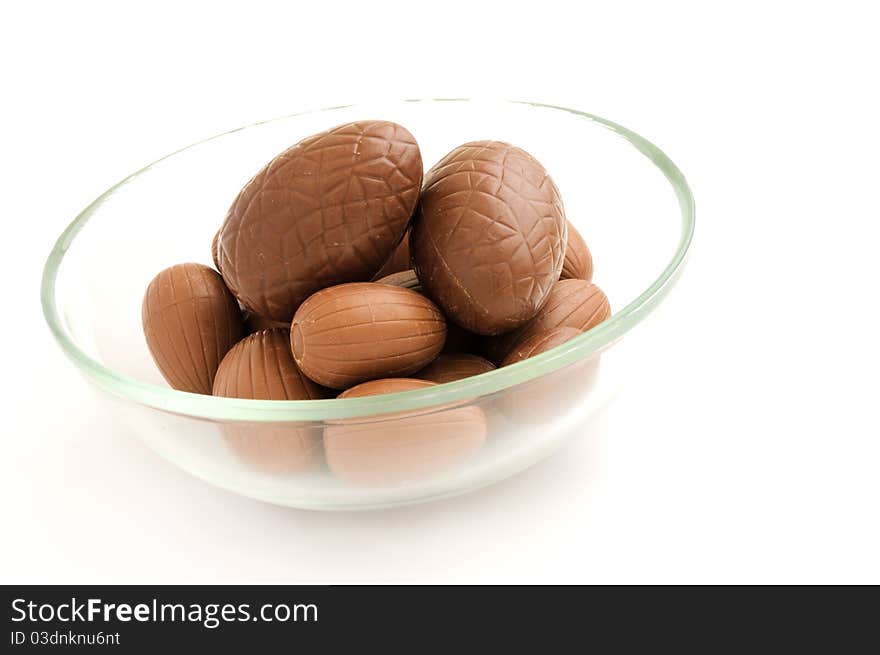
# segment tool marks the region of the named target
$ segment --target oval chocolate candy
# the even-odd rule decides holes
[[[160,272],[149,284],[142,303],[142,322],[147,345],[161,373],[172,387],[179,390],[210,395],[216,371],[225,354],[243,335],[242,317],[237,303],[217,272],[201,264],[187,263],[173,266]]]
[[[219,264],[229,288],[248,309],[273,320],[289,321],[300,303],[317,290],[344,282],[369,280],[381,267],[401,239],[417,203],[423,172],[419,148],[413,136],[402,126],[386,121],[362,121],[339,126],[303,140],[271,160],[241,191],[228,212],[219,237]]]
[[[341,479],[360,485],[381,486],[422,480],[446,472],[466,462],[482,448],[487,438],[486,415],[480,407],[473,405],[450,406],[333,422],[324,429],[324,449],[328,466],[332,473]],[[404,378],[373,380],[356,386],[340,394],[339,398],[352,398],[430,388],[437,385],[428,381]]]
[[[561,326],[542,333],[537,333],[526,339],[517,343],[501,364],[501,366],[507,366],[548,351],[583,333],[579,329],[568,326]]]
[[[333,397],[332,393],[309,379],[300,372],[291,355],[288,329],[269,329],[251,334],[234,346],[222,360],[214,381],[213,392],[214,396],[262,400],[307,400]],[[278,473],[290,473],[310,468],[320,460],[322,448],[322,430],[320,426],[297,423],[226,423],[222,426],[229,448],[250,466],[259,470]]]
[[[561,272],[566,244],[566,225],[562,201],[558,189],[541,164],[526,152],[509,144],[495,141],[481,141],[464,144],[452,151],[428,172],[411,232],[410,245],[414,267],[424,288],[454,322],[475,333],[489,335],[511,331],[533,318],[542,306]]]
[[[446,322],[440,310],[422,294],[403,287],[368,282],[343,284],[325,289],[309,297],[298,309],[291,324],[291,343],[293,355],[300,369],[313,380],[325,386],[343,389],[371,379],[404,376],[414,373],[432,361],[442,349],[446,336]]]
[[[588,281],[576,279],[559,280],[554,287],[545,305],[534,319],[519,329],[510,333],[487,339],[485,343],[484,354],[490,361],[501,363],[517,344],[521,343],[537,334],[542,334],[558,327],[572,327],[585,332],[610,317],[610,306],[607,298],[598,286]]]

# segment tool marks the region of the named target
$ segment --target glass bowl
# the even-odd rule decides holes
[[[682,173],[662,151],[633,132],[611,122],[579,111],[535,103],[454,99],[425,99],[336,107],[300,113],[234,130],[181,149],[139,170],[105,192],[77,216],[58,239],[45,266],[41,292],[46,321],[62,349],[107,402],[103,405],[159,453],[191,474],[234,492],[272,503],[308,509],[364,509],[418,502],[463,493],[505,478],[542,459],[568,437],[586,434],[623,383],[651,360],[628,352],[632,329],[654,310],[679,278],[694,230],[694,201]],[[409,129],[419,141],[426,169],[458,144],[477,139],[503,140],[524,148],[542,162],[561,190],[568,217],[587,239],[595,261],[594,280],[609,296],[614,315],[603,324],[553,350],[520,363],[457,382],[395,394],[339,400],[269,401],[230,399],[186,393],[169,388],[152,361],[143,336],[140,307],[144,290],[157,271],[176,263],[195,261],[211,265],[211,240],[240,187],[273,156],[305,136],[344,122],[374,118],[396,121]]]

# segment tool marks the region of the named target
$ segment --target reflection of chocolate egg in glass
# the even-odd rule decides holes
[[[327,398],[331,393],[310,380],[299,371],[290,352],[288,330],[275,329],[254,333],[238,343],[222,361],[215,378],[213,391],[215,396],[264,400],[303,400]],[[250,466],[259,470],[277,473],[293,473],[313,468],[321,462],[321,426],[294,422],[290,423],[227,423],[222,426],[227,443],[232,451]]]
[[[371,486],[382,486],[424,480],[451,470],[467,461],[482,448],[487,436],[486,418],[481,408],[469,404],[428,410],[415,410],[358,419],[348,419],[331,422],[324,428],[324,448],[328,467],[335,476],[350,483]],[[437,385],[429,381],[401,378],[368,381],[344,392],[338,398],[350,398],[430,388]]]

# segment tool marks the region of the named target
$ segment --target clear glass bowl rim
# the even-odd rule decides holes
[[[342,399],[278,401],[236,399],[183,392],[131,378],[105,366],[81,350],[63,325],[56,303],[55,285],[63,258],[78,233],[102,203],[132,180],[161,162],[193,147],[251,127],[313,113],[355,108],[356,104],[309,110],[254,123],[204,139],[168,154],[126,177],[99,196],[74,218],[57,240],[44,267],[41,285],[41,300],[45,318],[52,333],[64,352],[91,381],[116,396],[165,411],[209,420],[256,422],[317,421],[358,417],[465,403],[553,372],[576,361],[586,358],[612,344],[651,313],[674,285],[680,275],[692,242],[695,223],[695,207],[692,193],[682,172],[662,150],[636,133],[616,123],[579,110],[537,102],[509,100],[502,102],[570,113],[612,131],[627,141],[656,165],[671,185],[677,197],[681,214],[681,231],[676,249],[663,271],[642,293],[602,324],[558,347],[522,362],[470,378],[426,389],[369,397]],[[468,98],[424,98],[401,101],[424,103],[467,103],[477,100]]]

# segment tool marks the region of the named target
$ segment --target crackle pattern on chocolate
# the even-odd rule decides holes
[[[399,242],[416,205],[423,172],[420,151],[414,138],[404,127],[388,121],[363,121],[340,126],[303,140],[275,158],[244,187],[228,212],[219,241],[219,263],[228,286],[244,305],[260,315],[277,320],[290,320],[298,305],[314,291],[340,283],[370,279],[386,261]]]
[[[428,294],[440,304],[451,320],[478,334],[495,334],[512,330],[534,317],[560,275],[565,251],[566,227],[563,205],[558,189],[541,164],[525,151],[503,142],[481,141],[462,145],[451,152],[429,171],[413,224],[410,245],[415,269]]]
[[[332,422],[324,430],[324,445],[328,467],[334,475],[351,483],[372,486],[381,486],[424,480],[460,465],[478,453],[486,442],[488,432],[485,414],[481,408],[472,405],[447,408],[439,411],[418,410],[366,418]],[[339,398],[351,398],[429,388],[436,384],[423,380],[401,378],[372,380],[359,385],[340,394]]]

